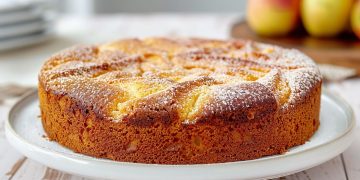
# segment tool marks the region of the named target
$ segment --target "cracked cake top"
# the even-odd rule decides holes
[[[126,39],[100,45],[86,46],[77,46],[63,51],[51,57],[42,68],[39,76],[40,84],[47,90],[60,96],[65,95],[74,99],[83,111],[90,110],[94,111],[99,118],[121,123],[129,123],[139,125],[149,125],[159,121],[166,124],[225,123],[232,123],[256,120],[290,108],[308,94],[314,86],[321,82],[321,76],[318,69],[313,61],[302,53],[293,49],[285,49],[277,46],[264,44],[243,40],[232,40],[228,41],[199,39],[146,38],[148,39]]]

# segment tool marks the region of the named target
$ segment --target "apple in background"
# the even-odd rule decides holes
[[[297,25],[299,18],[299,12],[300,0],[249,0],[247,7],[247,14],[246,18],[249,25],[257,34],[265,36],[280,36],[285,35],[292,31]]]
[[[308,33],[313,36],[318,37],[330,37],[335,36],[340,33],[346,28],[348,21],[353,1],[351,0],[302,0],[301,7],[301,15],[304,26]]]
[[[353,6],[353,7],[351,15],[351,26],[353,31],[360,40],[360,1],[358,0]]]

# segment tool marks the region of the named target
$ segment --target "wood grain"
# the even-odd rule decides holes
[[[356,137],[353,143],[343,154],[344,166],[346,170],[349,180],[356,180],[360,179],[360,125],[359,127],[360,121],[360,98],[359,94],[360,90],[360,81],[359,77],[354,79],[350,79],[345,81],[334,83],[330,83],[326,86],[331,92],[343,98],[350,104],[353,109],[357,123],[356,132]]]
[[[14,100],[10,101],[6,101],[3,105],[0,105],[0,179],[9,179],[13,177],[13,176],[20,167],[24,159],[23,155],[22,155],[15,150],[7,141],[5,137],[4,128],[4,123],[7,118],[7,115],[9,110],[11,106],[14,102]]]
[[[343,153],[344,165],[345,166],[348,177],[351,180],[360,179],[360,129],[358,126],[357,131],[356,138],[353,144]]]
[[[23,164],[27,158],[25,157],[21,157],[21,158],[17,160],[15,164],[13,164],[13,165],[10,170],[10,171],[5,174],[9,179],[12,179],[13,177],[19,169]]]
[[[24,180],[41,179],[43,176],[46,169],[46,167],[32,160],[28,159],[27,159],[19,169],[13,177],[12,180]]]

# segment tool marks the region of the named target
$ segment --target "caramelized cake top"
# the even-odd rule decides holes
[[[51,57],[42,68],[39,76],[40,84],[47,90],[59,95],[66,95],[74,99],[83,111],[94,111],[97,117],[118,122],[140,125],[150,125],[158,121],[167,124],[221,123],[251,121],[269,116],[292,107],[296,103],[301,102],[314,86],[321,82],[321,76],[314,62],[308,57],[295,49],[286,49],[275,46],[243,40],[231,40],[227,41],[202,39],[186,39],[149,38],[145,39],[127,39],[96,46],[77,46],[63,51]]]

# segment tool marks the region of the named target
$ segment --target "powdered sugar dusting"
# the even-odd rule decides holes
[[[62,94],[66,94],[79,101],[85,106],[93,108],[100,114],[119,122],[125,117],[130,118],[137,110],[148,113],[151,120],[151,114],[162,113],[169,113],[167,107],[178,112],[180,108],[196,109],[199,120],[206,117],[217,117],[223,114],[231,114],[231,118],[252,119],[263,116],[277,109],[286,109],[296,102],[300,101],[310,93],[314,87],[321,83],[321,76],[314,62],[308,57],[295,49],[286,49],[276,46],[241,40],[233,40],[229,41],[198,39],[182,39],[151,38],[142,40],[135,39],[123,40],[101,46],[83,46],[64,51],[50,58],[43,67],[38,78],[47,90]],[[186,106],[199,106],[196,97],[190,104],[188,93],[196,92],[197,88],[202,90],[198,92],[209,94],[208,99],[201,99],[202,108],[198,109]],[[184,123],[196,122],[187,120],[179,120]],[[270,108],[261,108],[265,105]]]

